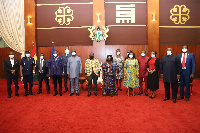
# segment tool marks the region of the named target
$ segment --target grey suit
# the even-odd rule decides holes
[[[68,90],[67,83],[68,76],[67,71],[67,64],[68,60],[71,56],[71,52],[68,52],[70,53],[66,55],[66,53],[64,53],[62,54],[62,58],[64,61],[66,65],[64,68],[64,73],[65,73],[64,77],[64,81],[65,91],[67,91]]]

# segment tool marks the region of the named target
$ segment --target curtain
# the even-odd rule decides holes
[[[0,35],[4,40],[9,47],[14,50],[22,54],[22,57],[24,57],[25,49],[25,35],[24,16],[24,0],[0,0]]]

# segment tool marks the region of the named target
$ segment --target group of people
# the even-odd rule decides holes
[[[97,81],[100,76],[100,71],[102,74],[103,83],[102,96],[113,96],[118,95],[118,90],[123,91],[121,86],[123,78],[124,80],[123,84],[127,89],[127,96],[129,96],[131,92],[133,97],[135,94],[135,88],[139,86],[139,93],[136,95],[142,95],[143,93],[148,97],[148,88],[151,92],[149,98],[154,99],[156,95],[155,91],[159,89],[159,70],[160,72],[160,76],[163,80],[165,89],[165,97],[163,101],[170,100],[170,86],[171,84],[173,102],[176,103],[176,99],[180,100],[185,98],[185,101],[189,101],[190,95],[190,79],[194,78],[195,68],[196,67],[194,54],[187,52],[189,47],[185,44],[182,48],[182,53],[178,55],[173,54],[172,48],[168,48],[166,55],[162,57],[161,61],[156,57],[157,53],[155,50],[151,51],[151,57],[147,57],[145,49],[141,51],[141,57],[136,58],[134,53],[130,49],[127,53],[127,57],[124,58],[121,54],[120,48],[116,50],[116,56],[108,55],[106,61],[101,64],[98,59],[94,57],[94,53],[92,51],[89,56],[89,57],[85,62],[85,76],[87,80],[88,84],[88,97],[91,96],[92,86],[92,82],[94,85],[94,95],[98,96],[97,91]],[[28,49],[25,53],[25,57],[22,58],[20,63],[14,56],[13,52],[9,52],[9,59],[4,60],[4,67],[6,71],[7,82],[7,86],[8,98],[11,98],[12,91],[11,90],[12,79],[15,85],[15,96],[19,96],[18,91],[19,87],[18,86],[18,71],[20,68],[20,76],[23,77],[23,81],[25,92],[24,96],[30,95],[34,95],[32,92],[33,80],[33,76],[37,75],[39,83],[39,89],[37,93],[38,94],[42,93],[42,81],[44,80],[46,84],[47,94],[51,94],[50,93],[49,77],[51,76],[53,80],[54,88],[54,96],[58,95],[57,85],[57,81],[59,85],[59,93],[62,97],[62,76],[64,72],[64,85],[65,89],[64,92],[68,92],[68,85],[67,87],[68,77],[70,80],[70,96],[74,95],[75,92],[78,97],[79,95],[79,77],[82,72],[82,67],[81,58],[77,56],[75,50],[69,51],[69,47],[67,45],[64,54],[63,52],[62,57],[58,56],[58,50],[53,51],[53,57],[48,60],[45,59],[45,55],[41,52],[40,57],[35,63],[34,59],[30,56],[30,52]],[[178,85],[178,79],[180,82],[180,97],[177,99]],[[145,82],[145,87],[143,90],[143,86],[142,82]],[[186,86],[186,90],[184,94],[184,86]]]

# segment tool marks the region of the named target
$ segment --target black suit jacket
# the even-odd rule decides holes
[[[43,66],[42,71],[43,69],[43,74],[46,74],[44,75],[48,74],[48,68],[46,66],[46,62],[47,64],[48,60],[44,59],[43,64]],[[39,77],[40,64],[40,60],[39,58],[36,62],[36,68],[35,71],[36,69],[36,73]]]
[[[14,59],[14,63],[13,68],[10,60],[10,58],[5,60],[4,61],[4,68],[6,71],[6,78],[18,78],[19,74],[18,73],[19,67],[20,69],[19,61],[16,59]],[[12,75],[11,70],[15,70],[15,74],[13,74]]]

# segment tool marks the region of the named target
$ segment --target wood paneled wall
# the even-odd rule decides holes
[[[4,60],[9,58],[9,53],[12,52],[13,52],[15,57],[13,58],[15,58],[20,61],[21,61],[21,54],[15,51],[10,48],[0,48],[0,65],[1,63],[0,68],[0,79],[6,79],[6,73],[4,69]]]
[[[196,62],[196,67],[195,78],[200,78],[200,45],[188,45],[188,52],[193,53],[194,53]],[[176,55],[180,54],[182,51],[182,46],[184,45],[160,45],[160,58],[165,55],[166,55],[167,48],[172,48],[173,50],[173,54]]]

